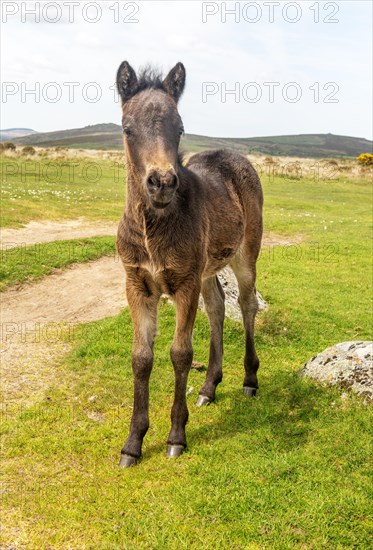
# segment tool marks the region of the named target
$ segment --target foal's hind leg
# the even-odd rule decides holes
[[[223,326],[225,313],[224,298],[224,292],[217,276],[213,276],[203,281],[202,286],[202,294],[204,301],[206,310],[209,320],[211,333],[209,363],[205,382],[201,390],[196,405],[201,406],[210,403],[215,400],[215,393],[217,385],[221,382],[222,378],[223,335]]]
[[[254,335],[254,327],[255,317],[258,310],[258,303],[255,286],[256,273],[255,260],[251,260],[250,255],[239,252],[231,263],[231,266],[236,276],[239,288],[239,304],[242,312],[245,334],[245,358],[244,360],[245,374],[243,386],[245,395],[251,396],[255,396],[258,386],[257,372],[259,367],[259,360],[255,350]]]

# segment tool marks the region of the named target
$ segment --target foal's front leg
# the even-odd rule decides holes
[[[186,447],[186,437],[185,428],[188,418],[188,411],[186,399],[186,391],[188,376],[191,366],[193,357],[192,340],[192,334],[198,303],[200,288],[197,283],[192,286],[186,284],[175,293],[176,317],[176,328],[173,342],[171,348],[170,353],[175,375],[175,386],[174,401],[171,413],[171,430],[168,438],[167,455],[169,458],[180,456]]]
[[[132,355],[132,365],[134,384],[134,405],[129,436],[121,452],[120,466],[127,467],[136,463],[141,456],[141,450],[143,439],[149,427],[148,407],[149,403],[149,380],[153,364],[153,345],[156,332],[157,305],[161,294],[147,270],[136,268],[126,268],[127,279],[126,284],[127,298],[131,314],[134,329]]]

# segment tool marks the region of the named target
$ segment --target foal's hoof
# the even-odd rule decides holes
[[[256,396],[257,388],[255,388],[244,386],[243,389],[244,395],[251,397],[252,397]]]
[[[208,397],[203,395],[199,395],[197,400],[196,402],[196,406],[199,407],[206,405],[208,405],[212,402],[211,401]]]
[[[127,454],[123,454],[121,455],[121,459],[119,465],[119,466],[123,468],[127,468],[136,465],[139,461],[140,459]]]
[[[167,458],[176,458],[180,456],[184,452],[185,448],[183,445],[176,445],[168,444],[167,447]]]

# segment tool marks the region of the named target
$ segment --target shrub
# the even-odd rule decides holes
[[[12,142],[6,142],[3,144],[4,150],[8,150],[15,151],[16,149],[16,147],[14,143]]]
[[[369,153],[363,153],[362,155],[361,153],[357,159],[358,163],[363,166],[373,166],[373,155]]]
[[[0,143],[0,154],[3,152],[4,148],[4,144],[2,143]]]
[[[35,148],[31,146],[25,146],[24,148],[23,146],[22,153],[24,155],[34,155],[36,152]]]

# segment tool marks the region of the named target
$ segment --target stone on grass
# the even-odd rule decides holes
[[[226,316],[237,321],[242,321],[242,315],[238,301],[239,291],[237,281],[232,270],[228,266],[218,273],[219,279],[225,294],[225,304]],[[259,311],[267,309],[268,305],[258,291],[257,292]]]
[[[301,370],[302,375],[310,377],[326,384],[337,385],[345,389],[352,390],[368,401],[373,401],[373,342],[367,341],[353,341],[340,343],[326,349],[308,361]]]
[[[225,316],[233,320],[242,322],[242,315],[238,301],[239,291],[237,281],[231,268],[225,267],[218,273],[218,277],[224,291],[225,297]],[[269,306],[260,293],[256,291],[257,298],[258,300],[259,312],[268,308]],[[200,309],[205,311],[203,298],[201,294],[199,304]]]

